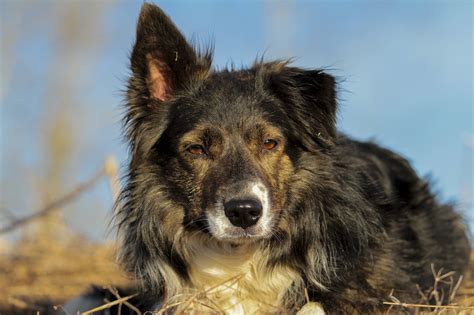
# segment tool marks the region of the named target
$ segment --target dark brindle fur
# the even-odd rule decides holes
[[[181,293],[206,288],[206,281],[213,282],[212,273],[200,274],[207,268],[218,268],[230,278],[236,274],[229,271],[251,265],[255,273],[239,283],[239,289],[250,292],[254,299],[269,303],[281,310],[296,311],[305,304],[305,288],[311,301],[319,302],[327,313],[336,313],[380,311],[390,292],[404,302],[418,302],[417,283],[424,290],[434,283],[430,265],[461,275],[467,264],[470,249],[462,221],[451,206],[439,203],[424,180],[420,179],[404,158],[373,143],[355,141],[337,132],[335,123],[337,109],[335,79],[321,70],[307,70],[289,66],[287,62],[258,62],[248,69],[215,71],[211,66],[211,52],[200,53],[191,47],[165,14],[157,6],[145,4],[139,17],[136,42],[131,58],[132,75],[128,83],[126,125],[131,155],[128,176],[117,217],[120,239],[120,261],[137,278],[144,296],[152,299],[156,306]],[[240,212],[227,212],[231,200],[248,200],[257,203],[241,206],[258,209],[248,219]],[[253,312],[259,301],[247,302],[238,300],[244,312]],[[232,292],[217,301],[225,304]],[[262,304],[262,313],[271,309]]]

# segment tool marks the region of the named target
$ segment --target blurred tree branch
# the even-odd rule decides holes
[[[6,226],[0,228],[0,234],[5,234],[17,228],[34,220],[45,216],[55,211],[59,210],[63,206],[73,201],[86,191],[90,189],[101,179],[106,175],[108,178],[110,188],[115,201],[117,201],[120,190],[120,187],[118,175],[118,166],[116,160],[112,155],[105,160],[103,167],[98,170],[93,176],[86,181],[78,185],[71,191],[62,197],[54,201],[31,215],[17,219],[11,216],[14,220]],[[1,211],[10,216],[12,213],[5,209]]]
[[[111,37],[104,35],[107,31],[107,17],[113,2],[69,2],[65,3],[47,2],[10,2],[0,3],[0,43],[2,47],[0,74],[0,144],[5,143],[0,161],[1,173],[0,179],[9,183],[0,187],[1,203],[24,205],[17,208],[38,208],[42,209],[30,217],[26,214],[11,214],[0,209],[1,222],[12,223],[8,226],[0,225],[0,233],[6,233],[41,216],[34,232],[38,238],[51,239],[57,238],[64,230],[64,218],[59,209],[50,209],[51,205],[59,208],[69,201],[56,202],[54,196],[70,196],[63,188],[82,171],[81,165],[84,155],[84,145],[89,145],[86,123],[91,123],[87,115],[95,115],[94,98],[85,96],[84,90],[91,94],[96,84],[93,79],[96,71],[95,65]],[[17,117],[18,123],[9,127],[3,120]],[[28,177],[17,175],[26,165],[30,169]],[[3,139],[2,134],[13,133],[12,137]],[[39,184],[33,180],[33,176],[39,178]],[[117,188],[112,187],[115,199]]]
[[[29,216],[18,219],[14,221],[8,225],[0,228],[0,235],[11,231],[19,227],[36,219],[43,217],[65,205],[72,201],[78,197],[84,192],[88,190],[94,186],[102,177],[106,175],[105,168],[101,168],[95,175],[88,180],[80,184],[74,189],[62,197],[52,202],[43,208],[33,214]]]

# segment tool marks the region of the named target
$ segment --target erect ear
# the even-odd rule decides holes
[[[304,146],[311,149],[316,143],[325,147],[331,145],[336,135],[336,114],[337,110],[336,91],[336,81],[334,77],[320,70],[307,70],[294,67],[288,67],[286,62],[277,62],[273,63],[261,64],[267,84],[276,96],[281,99],[289,118],[294,124],[294,128],[298,131],[300,139]]]
[[[209,70],[211,61],[211,53],[201,57],[186,40],[174,24],[159,7],[151,4],[145,3],[142,7],[137,26],[136,42],[131,57],[131,68],[134,75],[146,82],[148,96],[161,101],[166,101],[176,92],[188,84],[197,73],[201,74],[205,73]]]

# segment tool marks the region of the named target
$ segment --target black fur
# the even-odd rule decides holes
[[[288,297],[283,306],[290,310],[296,310],[304,304],[304,287],[309,291],[310,299],[321,303],[327,313],[379,311],[384,308],[382,304],[393,288],[394,295],[404,302],[416,302],[419,298],[415,284],[426,290],[433,282],[431,265],[461,275],[467,266],[470,248],[462,221],[451,206],[438,203],[425,180],[420,179],[404,158],[373,143],[356,141],[336,132],[336,83],[332,76],[320,70],[306,70],[288,66],[287,62],[258,62],[249,69],[212,71],[210,52],[202,54],[195,51],[161,10],[154,5],[144,4],[138,24],[137,39],[131,58],[132,74],[128,84],[126,126],[131,156],[126,186],[123,191],[117,217],[122,263],[139,280],[143,294],[152,297],[164,296],[167,290],[163,272],[173,272],[184,283],[189,282],[189,262],[186,257],[187,238],[176,232],[181,228],[209,235],[203,211],[215,192],[223,185],[245,173],[251,163],[230,150],[225,159],[212,158],[219,166],[209,168],[202,181],[198,179],[191,162],[181,155],[178,139],[201,123],[206,122],[238,134],[257,118],[279,128],[285,139],[284,155],[288,156],[292,165],[292,174],[284,183],[278,200],[285,200],[279,218],[288,224],[283,228],[278,228],[273,236],[260,240],[259,249],[270,271],[275,266],[286,265],[299,272],[305,285],[297,288],[300,297]],[[154,58],[172,95],[162,101],[152,96],[150,67],[146,58]],[[211,135],[209,141],[218,141]]]

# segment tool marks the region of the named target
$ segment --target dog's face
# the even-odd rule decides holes
[[[288,67],[286,62],[260,63],[247,70],[214,72],[211,68],[211,55],[197,53],[160,9],[152,5],[145,5],[138,22],[137,39],[131,58],[132,77],[129,83],[128,100],[129,106],[127,118],[132,152],[130,190],[140,190],[139,195],[146,199],[133,207],[155,208],[146,210],[159,217],[160,230],[172,234],[179,230],[206,234],[220,241],[236,243],[249,242],[270,238],[288,225],[287,219],[294,183],[298,181],[299,157],[310,152],[316,155],[330,145],[335,133],[335,103],[334,78],[318,70],[311,71]],[[157,197],[157,189],[161,197]]]
[[[279,223],[279,219],[287,198],[288,181],[294,170],[288,152],[288,140],[285,130],[277,121],[283,119],[284,113],[278,111],[277,100],[258,91],[254,75],[248,72],[209,74],[197,91],[184,93],[169,102],[171,120],[157,148],[158,155],[167,151],[166,156],[169,178],[177,191],[181,192],[184,203],[185,214],[183,223],[189,227],[201,229],[219,240],[238,242],[268,237]]]

